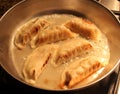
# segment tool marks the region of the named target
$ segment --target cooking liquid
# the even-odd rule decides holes
[[[50,63],[47,64],[45,68],[40,75],[38,79],[37,79],[35,84],[32,84],[35,86],[39,88],[55,90],[55,89],[58,90],[60,89],[59,85],[61,80],[61,75],[63,71],[71,62],[67,62],[69,63],[65,63],[57,67],[55,67]],[[96,58],[100,58],[98,59],[102,61],[100,62],[104,62],[108,63],[109,61],[110,54],[109,49],[109,48],[106,36],[102,33],[101,40],[100,40],[97,42],[91,41],[89,40],[92,45],[95,48],[89,52],[88,52],[85,54],[80,56],[79,59],[82,58],[84,58],[86,56],[94,56]],[[23,67],[26,57],[35,49],[32,49],[28,46],[25,48],[21,50],[17,49],[17,46],[16,48],[13,41],[12,44],[13,42],[12,52],[14,59],[14,64],[18,72],[18,73],[23,80],[24,80],[24,78],[22,72]],[[65,23],[65,22],[70,20],[74,18],[76,18],[76,16],[68,14],[50,14],[52,15],[39,16],[43,19],[45,19],[50,22],[51,22],[53,26],[55,25],[59,25]],[[98,71],[89,77],[82,81],[74,87],[72,88],[77,88],[85,85],[88,84],[96,79],[102,71],[102,69],[99,71]],[[20,27],[24,25],[24,24],[20,26]],[[13,39],[14,41],[14,38]]]

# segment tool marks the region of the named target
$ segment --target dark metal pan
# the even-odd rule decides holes
[[[90,83],[78,88],[78,89],[82,89],[83,88],[88,87],[97,83],[112,73],[119,63],[120,55],[120,24],[119,22],[112,12],[104,7],[98,3],[94,1],[90,0],[23,0],[23,1],[19,3],[10,9],[1,17],[0,22],[0,63],[3,68],[13,77],[19,81],[28,85],[30,85],[23,80],[16,67],[16,63],[15,58],[13,54],[12,48],[14,44],[13,43],[13,38],[15,30],[23,23],[32,18],[36,16],[55,13],[66,13],[75,15],[79,16],[83,16],[89,19],[95,23],[106,36],[107,36],[110,48],[110,61],[103,71],[97,78],[97,79]],[[70,89],[73,90],[75,89]]]

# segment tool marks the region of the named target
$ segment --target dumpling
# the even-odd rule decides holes
[[[63,40],[70,38],[74,38],[74,37],[78,36],[78,35],[72,32],[68,29],[65,27],[61,25],[62,26],[58,26],[51,28],[46,29],[48,30],[44,30],[44,31],[39,33],[38,36],[35,37],[31,42],[31,47],[34,48],[41,44],[50,43],[52,43]]]
[[[73,32],[77,33],[81,36],[87,39],[94,40],[99,40],[101,33],[101,32],[97,27],[97,26],[90,21],[86,19],[80,18],[75,18],[65,23],[64,25]]]
[[[37,19],[34,19],[30,21],[26,24],[17,30],[17,32],[15,36],[14,42],[17,48],[18,47],[20,49],[24,48],[28,42],[29,41],[29,37],[28,32],[31,32],[29,30],[31,29],[28,29],[32,27],[32,25],[39,19],[35,18]]]
[[[56,56],[57,57],[53,57],[53,60],[52,58],[51,63],[55,66],[57,66],[64,63],[69,61],[75,58],[81,56],[79,55],[84,55],[85,53],[93,48],[91,44],[89,43],[90,42],[82,38],[78,37],[76,38],[70,39],[63,41],[58,44],[59,46],[59,51],[57,51]]]
[[[38,31],[45,29],[49,24],[49,22],[44,19],[35,18],[31,20],[25,24],[20,28],[18,30],[15,36],[14,42],[17,48],[22,49],[28,44],[33,37],[37,35]]]
[[[23,68],[23,75],[26,81],[32,83],[33,83],[37,80],[41,73],[43,71],[47,64],[49,60],[49,58],[50,58],[52,53],[54,53],[54,51],[58,48],[56,47],[58,46],[54,45],[50,44],[52,45],[44,45],[39,47],[34,50],[33,51],[30,55],[28,55],[27,59],[25,61]]]
[[[70,38],[73,38],[79,35],[77,34],[72,32],[68,29],[65,27],[61,25],[62,26],[56,26],[52,28],[50,28],[46,30],[44,30],[44,31],[39,33],[38,36],[35,37],[31,42],[31,46],[32,48],[36,48],[38,45],[48,43],[52,43],[63,40]]]
[[[102,63],[98,60],[92,57],[85,57],[87,58],[77,60],[73,62],[64,70],[61,78],[61,82],[60,87],[64,89],[66,88],[70,88],[74,86],[79,83],[79,82],[83,80],[94,73],[95,72],[99,70],[100,68],[104,67]]]

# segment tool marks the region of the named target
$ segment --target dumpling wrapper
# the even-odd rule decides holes
[[[64,26],[71,30],[73,32],[77,33],[81,36],[87,39],[94,40],[94,41],[98,41],[99,40],[101,35],[101,31],[99,29],[95,24],[90,21],[86,19],[80,18],[75,18],[65,23]]]
[[[36,36],[38,33],[38,31],[40,31],[46,28],[50,23],[44,19],[35,18],[29,21],[20,28],[18,29],[16,34],[15,37],[14,41],[15,45],[18,49],[22,49],[30,42],[32,38]]]
[[[83,80],[97,71],[101,68],[105,66],[100,62],[99,61],[99,60],[94,59],[96,58],[90,57],[85,57],[87,58],[77,60],[73,62],[69,65],[68,66],[63,72],[61,79],[60,87],[63,89],[70,88],[71,88]]]
[[[35,82],[38,78],[46,66],[50,57],[51,57],[51,54],[55,52],[53,51],[56,51],[57,47],[56,45],[44,45],[42,46],[41,46],[37,48],[29,55],[28,56],[26,60],[25,61],[23,68],[23,75],[26,81],[31,83],[35,83]]]
[[[56,26],[52,28],[49,28],[43,31],[44,32],[39,32],[37,36],[31,41],[31,47],[34,48],[35,48],[41,44],[50,43],[52,43],[60,41],[71,38],[74,38],[78,36],[78,34],[77,34],[73,32],[72,32],[64,26],[62,25],[58,26]]]
[[[59,49],[56,53],[56,55],[52,58],[51,63],[55,66],[57,66],[67,62],[73,59],[74,60],[77,56],[79,59],[79,56],[84,54],[88,51],[89,51],[93,48],[89,41],[86,40],[82,38],[78,37],[76,38],[70,39],[62,41],[63,42],[58,43],[59,47]]]

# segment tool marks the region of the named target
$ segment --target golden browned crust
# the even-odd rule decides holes
[[[81,36],[87,39],[94,40],[99,40],[100,32],[100,31],[95,24],[94,24],[90,21],[86,19],[81,18],[77,19],[79,18],[74,18],[76,19],[73,19],[64,24],[65,26],[73,32],[77,33]]]
[[[34,48],[35,48],[41,44],[52,43],[59,41],[60,41],[71,38],[75,38],[77,35],[78,37],[78,35],[72,32],[64,26],[55,26],[57,27],[50,28],[42,32],[38,33],[38,34],[31,42],[31,47]]]
[[[18,49],[22,49],[35,37],[38,33],[38,31],[40,31],[45,28],[49,25],[49,22],[43,19],[36,18],[32,20],[25,24],[20,28],[19,29],[17,32],[17,34],[15,36],[14,43]]]
[[[83,80],[92,74],[97,71],[101,68],[103,67],[102,63],[95,59],[96,58],[91,57],[87,57],[87,58],[77,60],[71,63],[64,71],[62,75],[62,77],[60,87],[64,89],[65,88],[70,88],[77,84],[81,81]]]
[[[56,66],[57,66],[64,63],[69,62],[71,61],[69,60],[74,60],[77,56],[78,58],[82,55],[86,53],[85,52],[89,51],[93,48],[91,44],[90,45],[89,41],[86,40],[78,37],[78,38],[69,39],[59,43],[58,46],[59,44],[59,51],[57,51],[57,53],[55,57],[52,59],[54,59],[51,63]]]

